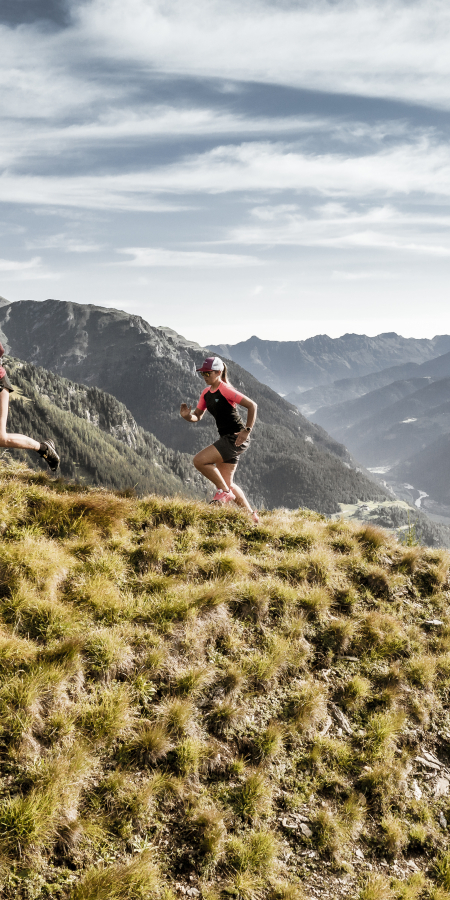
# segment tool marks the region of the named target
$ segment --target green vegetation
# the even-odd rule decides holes
[[[333,521],[307,510],[266,512],[255,529],[238,509],[213,509],[199,500],[146,496],[140,499],[50,479],[19,464],[0,464],[0,895],[3,900],[166,900],[184,896],[207,900],[304,900],[344,896],[368,900],[450,900],[449,688],[450,672],[449,559],[445,551],[403,545],[375,526]]]

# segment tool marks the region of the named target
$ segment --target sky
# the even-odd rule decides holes
[[[392,331],[419,338],[450,332],[449,278],[450,274],[450,5],[440,0],[363,0],[84,0],[2,0],[0,7],[0,296],[11,301],[57,299],[119,308],[144,317],[152,325],[166,325],[203,345],[239,342],[253,335],[272,340],[301,340],[320,332],[335,337],[347,332],[374,334]]]

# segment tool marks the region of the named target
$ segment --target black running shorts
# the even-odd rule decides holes
[[[14,389],[10,382],[7,374],[5,372],[5,375],[1,378],[0,379],[0,392],[4,389],[6,389],[9,393],[13,392]]]
[[[240,455],[247,450],[250,444],[250,440],[249,436],[239,447],[236,447],[236,440],[237,434],[231,434],[222,436],[212,445],[217,448],[224,462],[231,463],[237,463]]]

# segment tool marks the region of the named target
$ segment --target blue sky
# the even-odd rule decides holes
[[[388,2],[257,0],[91,0],[3,0],[0,9],[0,102],[2,109],[0,204],[0,294],[10,300],[55,298],[117,307],[143,316],[153,325],[168,325],[200,343],[235,342],[254,334],[276,340],[302,339],[319,332],[337,336],[348,331],[372,334],[390,330],[418,337],[450,332],[449,276],[450,272],[450,6],[442,2]]]

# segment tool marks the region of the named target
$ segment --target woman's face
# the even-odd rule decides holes
[[[207,372],[203,372],[201,373],[206,385],[208,385],[212,384],[219,378],[221,373],[217,371],[209,371]]]

